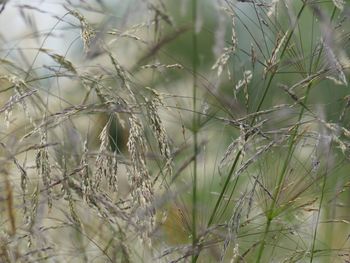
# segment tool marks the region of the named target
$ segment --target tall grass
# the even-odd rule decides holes
[[[349,23],[350,5],[344,1],[282,0],[260,1],[202,0],[60,1],[24,2],[13,0],[0,4],[0,24],[10,25],[1,32],[0,67],[0,114],[2,118],[0,145],[1,202],[0,262],[346,262],[350,260],[349,233],[349,127]]]

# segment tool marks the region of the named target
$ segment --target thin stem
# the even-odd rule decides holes
[[[288,149],[287,156],[278,179],[277,186],[274,192],[273,196],[273,200],[267,213],[267,221],[262,240],[259,248],[257,257],[256,262],[259,263],[262,257],[264,251],[266,239],[268,233],[273,219],[275,215],[274,215],[276,203],[282,187],[289,162],[294,151],[294,144],[298,131],[299,124],[295,127],[293,134],[290,139]],[[290,32],[280,56],[281,58],[285,53],[286,51],[292,36],[298,24],[298,21],[306,5],[306,1],[304,1],[302,6],[298,13],[295,23],[292,28],[291,32]],[[271,84],[273,78],[275,74],[272,74],[267,87],[264,92],[263,99],[264,99]],[[304,103],[306,103],[311,85],[310,83],[306,92],[307,93],[304,99]],[[299,123],[302,117],[304,112],[304,108],[302,108],[299,115],[297,123]],[[263,100],[260,101],[257,111],[259,111],[262,104]]]
[[[324,200],[325,190],[327,179],[327,174],[328,166],[327,164],[326,171],[323,178],[321,194],[317,217],[316,222],[316,226],[315,226],[313,238],[312,243],[310,259],[310,263],[312,263],[314,258],[315,248],[316,244],[317,232],[320,218],[321,214],[322,205]],[[329,146],[328,153],[328,158],[331,150],[331,145],[332,141],[331,141]],[[326,159],[329,160],[329,158]]]
[[[310,259],[310,263],[312,263],[314,258],[314,252],[316,244],[317,233],[319,221],[320,219],[322,206],[324,198],[324,194],[327,178],[327,171],[324,176],[323,181],[321,195],[316,222],[316,225],[314,231],[312,243]],[[315,69],[317,69],[320,59],[323,50],[323,46],[321,46],[320,52],[319,52],[317,60],[315,65]],[[330,21],[333,21],[336,11],[336,7],[334,7],[331,17]],[[330,148],[329,150],[328,154],[329,156]],[[327,167],[326,167],[327,169],[329,168]]]
[[[226,192],[236,167],[239,159],[242,154],[242,149],[237,154],[235,159],[231,167],[228,175],[226,179],[223,187],[221,191],[218,199],[211,214],[207,227],[211,226],[211,225],[223,199],[224,195]],[[292,28],[292,29],[287,38],[284,46],[281,52],[280,59],[284,56],[292,36],[297,26],[297,23],[306,5],[304,1],[302,6],[298,13],[296,21]],[[272,85],[272,82],[276,74],[277,70],[272,72],[262,97],[256,109],[256,112],[259,112]],[[255,262],[259,262],[262,255],[264,247],[265,239],[270,227],[271,220],[268,219],[266,227],[264,234],[262,243],[259,249],[257,261]],[[238,183],[239,177],[237,177],[234,183],[233,188],[231,192],[234,191]],[[251,121],[251,125],[253,125],[256,119],[256,116],[254,116]],[[195,262],[199,255],[197,255],[194,262]],[[291,148],[289,152],[292,152]],[[281,181],[284,178],[280,178]]]
[[[192,262],[196,262],[198,253],[196,248],[197,244],[197,155],[198,151],[197,124],[196,104],[197,98],[197,68],[198,64],[197,55],[197,36],[196,32],[197,10],[197,0],[192,0],[192,48],[193,52],[192,57],[193,84],[193,117],[192,121],[193,143],[194,158],[193,163],[193,177],[192,200],[192,246],[193,250],[192,258]]]

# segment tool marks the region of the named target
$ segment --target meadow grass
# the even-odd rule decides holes
[[[24,4],[20,1],[12,0],[0,3],[0,23],[18,24],[18,30],[1,31],[0,68],[0,114],[2,118],[0,144],[1,203],[0,262],[346,262],[350,261],[349,232],[349,122],[349,29],[350,6],[346,1],[284,0],[259,1],[200,0],[60,1],[37,1]]]

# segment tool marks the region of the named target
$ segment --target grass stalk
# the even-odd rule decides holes
[[[271,206],[268,211],[267,221],[262,242],[260,246],[256,262],[260,262],[263,252],[265,245],[265,241],[272,221],[274,217],[276,202],[280,193],[286,173],[287,168],[294,151],[295,147],[294,143],[298,133],[299,124],[297,124],[294,129],[294,131],[290,139],[289,144],[287,156],[282,169],[277,185],[276,189],[273,196],[274,197]],[[303,100],[302,105],[306,105],[308,98],[312,86],[311,82],[307,87],[304,99]],[[317,69],[323,49],[323,47],[321,47],[317,60],[315,64],[315,69]],[[299,114],[297,123],[301,123],[300,122],[305,110],[305,107],[302,107]],[[315,231],[312,247],[311,257],[310,262],[312,262],[313,256],[313,251],[315,243],[316,233],[316,229]],[[336,9],[334,7],[331,19],[333,20]],[[300,14],[301,16],[301,11],[304,9],[305,5],[303,5],[298,15],[298,19]],[[282,52],[281,55],[285,52],[287,44]],[[289,41],[292,35],[290,34],[287,41]],[[323,199],[323,193],[322,191],[321,200]],[[325,180],[323,183],[323,189],[325,184]],[[322,203],[322,201],[319,202]]]
[[[314,258],[314,251],[315,251],[317,235],[318,225],[320,219],[323,201],[324,199],[324,194],[327,178],[327,173],[325,173],[322,184],[322,188],[320,200],[319,204],[317,217],[316,221],[316,225],[314,230],[311,248],[310,257],[310,263],[312,263]],[[315,70],[318,67],[322,52],[323,52],[323,47],[322,45],[318,54],[317,60],[314,66]],[[332,22],[336,13],[336,7],[334,7],[331,16],[330,21]]]
[[[262,257],[264,251],[266,239],[268,233],[273,219],[277,200],[281,190],[284,180],[286,173],[287,168],[292,156],[294,149],[294,143],[298,133],[298,126],[297,124],[289,141],[289,143],[287,155],[277,182],[277,188],[275,188],[271,205],[267,213],[267,221],[263,236],[258,252],[256,262],[259,263]],[[294,24],[290,33],[289,34],[283,49],[281,52],[280,58],[283,57],[287,49],[288,45],[295,30],[298,24],[298,20],[299,20],[304,9],[306,5],[306,1],[303,1],[302,6],[299,11]],[[267,92],[271,85],[272,80],[275,75],[274,72],[270,78],[269,82],[261,100],[258,106],[257,112],[259,111]],[[311,86],[310,83],[307,89],[306,94],[304,100],[304,105],[306,103]],[[302,117],[304,112],[304,108],[302,106],[298,119],[298,124]]]
[[[193,175],[192,198],[192,245],[193,251],[192,258],[192,262],[196,262],[198,253],[196,248],[197,244],[197,156],[198,152],[197,119],[198,118],[196,113],[197,103],[196,104],[197,98],[197,68],[198,64],[197,53],[198,52],[197,41],[196,23],[197,19],[197,0],[192,0],[192,52],[193,50],[192,59],[193,85],[193,112],[192,121],[193,143],[193,150],[194,154],[193,167]]]
[[[228,175],[226,179],[223,187],[216,202],[213,210],[211,214],[208,222],[207,227],[210,227],[212,224],[225,194],[227,190],[232,177],[236,168],[239,159],[242,153],[241,149],[237,154],[235,159],[231,167]],[[306,5],[304,1],[302,6],[298,13],[297,18],[293,26],[291,31],[288,36],[285,44],[281,52],[280,59],[284,56],[292,36],[297,26],[300,17]],[[277,70],[271,74],[268,82],[263,94],[255,111],[255,112],[259,112],[262,106],[271,87],[272,82],[276,74]],[[261,244],[258,254],[257,262],[259,262],[262,255],[264,244]],[[270,226],[271,221],[268,219],[264,235],[263,241],[265,239]],[[237,177],[234,183],[233,187],[232,192],[234,191],[238,183],[240,177]],[[256,119],[256,116],[253,116],[251,123],[251,127],[253,125]],[[199,257],[197,255],[196,259]]]
[[[327,170],[323,177],[322,188],[321,193],[320,200],[318,208],[317,218],[316,221],[316,225],[314,231],[311,248],[310,257],[310,263],[312,263],[314,258],[316,243],[317,233],[319,222],[321,216],[321,212],[324,199],[325,195],[325,190],[327,179]],[[329,156],[330,150],[330,149],[329,149],[328,154]],[[326,169],[328,168],[327,166]]]

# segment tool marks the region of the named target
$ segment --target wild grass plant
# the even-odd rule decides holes
[[[350,33],[349,29],[350,5],[345,1],[286,0],[246,1],[217,0],[43,1],[10,1],[1,1],[0,98],[1,131],[0,146],[1,201],[0,262],[350,262],[349,225],[349,110],[350,100],[348,88]]]

